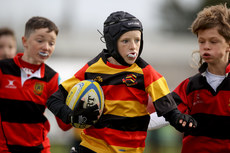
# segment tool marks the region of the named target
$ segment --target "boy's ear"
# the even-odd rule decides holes
[[[228,43],[228,47],[227,51],[230,52],[230,40]]]
[[[227,41],[228,45],[228,46],[226,50],[228,52],[230,52],[230,41]]]
[[[22,43],[24,47],[27,47],[27,40],[25,36],[23,36],[22,39]]]

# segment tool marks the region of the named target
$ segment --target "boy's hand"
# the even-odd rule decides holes
[[[96,106],[96,104],[90,107],[84,108],[83,109],[84,99],[82,99],[78,102],[80,103],[75,107],[73,111],[70,115],[70,121],[73,126],[74,126],[74,123],[85,125],[83,124],[92,125],[93,125],[95,121],[97,121],[99,113],[99,109],[97,104]]]
[[[170,122],[171,125],[176,129],[181,132],[187,132],[197,127],[197,123],[195,119],[191,116],[186,114],[182,114],[178,109],[175,109],[171,111],[164,115],[165,119]]]
[[[195,119],[191,116],[186,114],[180,114],[178,117],[178,118],[175,124],[175,127],[178,131],[182,132],[186,132],[190,130],[192,130],[192,129],[197,127],[197,123]]]

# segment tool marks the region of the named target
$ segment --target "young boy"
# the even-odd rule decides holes
[[[188,115],[181,114],[177,109],[176,105],[171,96],[165,79],[140,57],[143,46],[143,30],[141,22],[134,16],[126,12],[119,11],[111,14],[106,20],[104,24],[104,36],[107,48],[103,50],[100,54],[90,61],[71,78],[65,81],[59,86],[59,90],[50,97],[47,103],[48,108],[57,116],[62,119],[65,123],[79,123],[81,118],[85,118],[87,123],[92,123],[92,121],[97,119],[98,109],[97,105],[93,106],[88,109],[80,109],[72,111],[65,103],[67,95],[71,88],[77,83],[83,80],[95,80],[102,86],[105,97],[105,104],[103,114],[100,118],[97,123],[89,128],[84,129],[81,135],[82,141],[79,147],[77,147],[77,153],[94,153],[96,152],[105,153],[131,152],[140,153],[144,152],[145,142],[149,120],[149,115],[146,108],[149,94],[152,98],[159,116],[165,116],[170,123],[178,129],[185,131],[196,126],[196,122]]]
[[[16,54],[17,48],[16,39],[14,33],[11,29],[7,28],[0,28],[0,60],[7,58],[13,58]]]
[[[44,114],[47,99],[58,89],[59,74],[44,63],[52,54],[55,48],[56,38],[58,34],[58,27],[51,21],[43,17],[33,17],[26,22],[25,33],[22,38],[22,42],[24,47],[24,53],[19,53],[12,59],[0,60],[0,139],[0,153],[50,153],[50,146],[47,134],[49,132],[50,126],[48,121]],[[64,123],[57,119],[61,129],[66,130],[72,126],[64,124]]]
[[[229,62],[230,46],[230,11],[225,5],[219,4],[221,5],[212,6],[205,8],[200,12],[198,14],[191,27],[192,31],[198,38],[200,61],[199,73],[183,81],[173,92],[173,96],[178,105],[178,109],[182,112],[192,115],[197,120],[198,124],[197,128],[189,133],[185,132],[183,140],[182,153],[229,153],[230,151],[230,93],[230,66]]]

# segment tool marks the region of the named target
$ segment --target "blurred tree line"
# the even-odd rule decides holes
[[[187,6],[186,4],[182,5],[181,1],[184,1],[182,0],[167,0],[163,5],[160,12],[161,12],[162,22],[161,30],[166,32],[178,34],[190,34],[190,29],[189,29],[192,23],[196,17],[197,13],[205,7],[208,6],[216,5],[221,3],[224,4],[226,3],[229,9],[230,7],[230,0],[200,0],[196,6],[192,8],[192,6]]]

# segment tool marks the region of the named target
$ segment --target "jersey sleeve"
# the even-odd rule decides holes
[[[145,88],[146,92],[150,95],[154,104],[158,116],[162,116],[172,110],[176,108],[177,108],[177,106],[171,95],[166,81],[164,77],[149,65],[143,69],[143,70],[145,78]]]
[[[51,82],[50,80],[49,87],[49,91],[48,89],[49,95],[48,93],[49,97],[58,90],[59,80],[60,78],[58,73],[56,73],[54,77],[53,77]],[[69,124],[67,124],[62,121],[57,117],[55,117],[59,127],[64,131],[65,131],[69,130],[72,126]]]
[[[62,82],[59,86],[58,90],[53,94],[51,96],[48,100],[47,102],[47,106],[50,111],[57,117],[60,119],[66,124],[68,124],[70,123],[69,119],[69,115],[72,111],[66,104],[66,97],[68,96],[68,92],[71,90],[74,85],[81,81],[81,79],[84,79],[84,73],[87,68],[87,63],[82,69],[77,72],[74,76]],[[58,124],[61,125],[63,125],[63,124],[59,122]],[[77,77],[78,75],[79,77],[79,78]],[[65,128],[65,126],[64,124],[64,128]]]
[[[169,125],[169,121],[168,123],[163,116],[159,117],[158,118],[156,111],[155,113],[155,108],[152,102],[152,100],[150,96],[149,96],[147,109],[150,114],[150,121],[148,126],[148,130],[155,130],[165,126]]]

